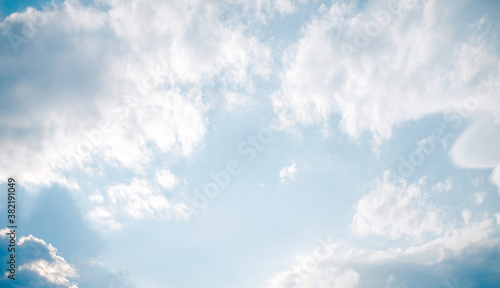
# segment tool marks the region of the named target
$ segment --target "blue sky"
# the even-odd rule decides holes
[[[500,203],[500,45],[498,41],[500,1],[431,1],[409,0],[339,1],[275,0],[249,1],[174,1],[70,0],[64,1],[1,1],[0,20],[0,183],[6,187],[8,176],[18,181],[18,268],[16,281],[0,278],[1,287],[290,287],[495,287],[500,283],[499,250]],[[0,228],[0,245],[8,246],[8,230]],[[7,200],[0,202],[1,215],[7,215]],[[2,247],[1,259],[4,264],[9,256]]]

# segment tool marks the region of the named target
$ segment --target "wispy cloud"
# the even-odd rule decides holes
[[[284,167],[281,169],[279,173],[280,181],[281,184],[286,184],[295,181],[295,176],[298,172],[297,166],[295,162],[293,162],[290,166]]]

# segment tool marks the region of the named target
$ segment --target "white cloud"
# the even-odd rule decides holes
[[[397,183],[393,183],[388,180],[388,174],[385,174],[383,181],[377,184],[376,188],[372,190],[369,194],[360,199],[355,206],[355,214],[351,226],[354,233],[362,237],[372,234],[383,236],[387,236],[393,239],[397,239],[403,236],[420,238],[429,233],[436,234],[440,234],[443,228],[440,219],[440,212],[425,202],[425,196],[417,184],[408,185],[404,180]]]
[[[343,1],[335,1],[329,9],[323,6],[318,13],[303,29],[303,36],[284,55],[285,69],[282,74],[280,91],[273,96],[274,111],[288,127],[327,123],[334,112],[341,115],[339,127],[355,141],[365,132],[371,133],[375,147],[392,136],[392,128],[403,122],[446,111],[462,103],[467,97],[475,95],[476,88],[482,85],[480,79],[499,79],[500,59],[495,55],[497,46],[487,18],[481,18],[482,25],[469,26],[456,23],[452,18],[471,2],[461,0],[459,4],[413,1],[400,1],[398,11],[387,8],[388,1],[369,1],[364,9]],[[480,99],[478,106],[468,116],[480,113],[496,117],[500,115],[498,99],[490,94]],[[345,49],[349,44],[356,52],[346,56]],[[372,29],[385,19],[385,23],[377,33]],[[387,17],[374,17],[372,13],[379,13],[384,9]],[[361,40],[360,31],[365,31],[365,40]],[[374,33],[366,32],[367,26]]]
[[[436,277],[434,284],[442,284],[443,280],[442,276],[436,276],[443,264],[464,261],[468,264],[469,259],[480,263],[489,259],[489,252],[483,255],[480,251],[487,251],[491,248],[496,250],[500,242],[492,236],[499,229],[494,229],[492,219],[485,217],[476,222],[469,221],[461,227],[449,227],[440,235],[424,243],[414,246],[406,246],[410,243],[405,242],[401,243],[404,247],[395,247],[383,250],[375,248],[366,249],[338,242],[333,242],[328,246],[333,250],[325,255],[319,255],[316,251],[296,256],[293,267],[286,271],[277,274],[268,281],[269,287],[355,287],[360,279],[364,283],[362,287],[369,283],[374,283],[384,280],[388,287],[417,287],[422,284],[421,273],[425,271],[431,277]],[[409,275],[408,271],[419,271],[413,280]],[[337,280],[341,281],[342,285],[336,286],[331,284],[338,284]],[[477,254],[469,253],[472,247]],[[492,268],[487,273],[496,273]],[[333,275],[333,278],[325,275]]]
[[[280,180],[280,181],[282,184],[286,184],[290,182],[295,181],[295,176],[297,173],[298,172],[297,167],[295,162],[294,162],[289,166],[285,167],[281,169],[279,174]]]
[[[440,262],[448,257],[460,255],[467,247],[477,247],[490,245],[498,242],[498,239],[489,236],[493,233],[492,220],[488,218],[484,218],[480,221],[467,223],[464,227],[458,228],[451,228],[442,236],[420,246],[417,246],[406,249],[401,255],[405,257],[413,257],[417,260],[429,264]]]
[[[222,20],[219,13],[229,13],[221,4],[196,1],[148,1],[106,1],[106,11],[101,11],[90,5],[83,6],[76,0],[50,6],[44,13],[31,8],[24,12],[11,14],[0,23],[0,31],[3,36],[15,34],[23,37],[23,27],[36,27],[27,42],[17,46],[18,56],[9,45],[1,46],[0,61],[7,79],[2,88],[9,107],[2,105],[1,125],[12,132],[9,137],[0,137],[0,157],[7,160],[0,163],[0,173],[14,175],[22,182],[37,184],[57,183],[75,189],[79,187],[71,172],[75,169],[99,173],[93,165],[98,158],[110,165],[120,165],[136,171],[144,170],[157,153],[190,157],[203,147],[203,141],[208,125],[209,96],[201,92],[203,87],[214,87],[215,76],[230,91],[251,91],[254,77],[266,77],[270,72],[271,55],[269,49],[256,38],[248,34],[244,25]]]
[[[469,127],[457,140],[451,150],[452,161],[459,167],[474,168],[493,168],[493,171],[490,177],[491,182],[499,187],[499,194],[500,192],[500,165],[500,142],[500,125],[484,120]]]
[[[285,68],[281,76],[281,89],[272,96],[274,111],[288,128],[322,123],[327,128],[332,114],[340,114],[339,128],[356,141],[366,132],[372,135],[373,147],[376,152],[380,144],[391,137],[393,128],[405,121],[419,119],[425,116],[438,113],[444,113],[444,122],[456,128],[458,124],[468,121],[474,123],[458,140],[451,151],[454,162],[459,166],[473,168],[496,168],[490,180],[500,187],[500,168],[498,126],[500,119],[500,98],[496,97],[500,84],[500,61],[493,23],[485,16],[457,25],[452,16],[463,12],[473,2],[463,0],[459,4],[407,1],[400,1],[398,11],[393,11],[386,5],[388,1],[371,1],[363,8],[341,1],[333,3],[330,8],[322,6],[317,15],[304,28],[302,37],[284,54]],[[369,27],[379,27],[378,33],[367,31]],[[346,52],[347,47],[352,48],[351,52]]]
[[[0,237],[3,238],[7,238],[9,237],[7,233],[11,232],[10,231],[10,229],[8,228],[3,228],[5,229],[0,229]]]
[[[340,269],[333,267],[329,267],[327,268],[316,268],[306,271],[298,269],[290,271],[283,272],[269,280],[266,287],[273,288],[283,288],[308,287],[327,288],[333,287],[344,288],[356,288],[359,281],[359,274],[350,268]],[[309,265],[306,263],[302,263],[302,265]],[[297,267],[301,267],[300,263]]]
[[[42,240],[31,235],[27,237],[21,237],[18,242],[19,249],[23,252],[23,260],[18,269],[19,273],[21,273],[26,270],[34,272],[47,281],[52,284],[72,288],[77,287],[76,284],[72,283],[69,279],[78,277],[78,275],[73,267],[62,257],[58,255],[57,250],[51,244],[47,244]]]
[[[462,210],[462,215],[465,225],[468,225],[470,221],[471,215],[471,211],[467,209],[463,209],[465,210]]]
[[[483,192],[478,192],[474,194],[474,201],[475,205],[481,205],[483,202],[486,196],[487,195]]]
[[[104,199],[101,193],[98,190],[94,192],[89,198],[90,202],[97,203],[101,203],[105,200]]]
[[[103,196],[104,200],[102,205],[96,207],[89,211],[89,218],[99,224],[115,229],[121,228],[121,223],[127,219],[144,219],[148,218],[161,219],[182,219],[187,220],[189,216],[188,206],[180,202],[175,202],[167,198],[158,187],[143,179],[134,178],[127,184],[118,184],[109,187]]]
[[[231,112],[241,107],[244,108],[254,105],[254,101],[249,97],[242,94],[229,91],[229,92],[226,93],[225,98],[224,106],[227,111]]]
[[[490,181],[496,185],[497,185],[498,189],[498,193],[500,194],[500,162],[495,169],[493,171],[490,177]]]
[[[452,159],[459,167],[478,168],[494,168],[500,163],[500,152],[498,148],[500,145],[500,125],[496,125],[487,121],[484,121],[476,123],[468,128],[459,138],[455,143],[451,150]]]
[[[99,225],[110,228],[110,229],[115,230],[119,229],[123,226],[122,225],[116,221],[114,215],[111,210],[107,208],[102,206],[98,206],[89,211],[88,215],[90,219],[93,223],[97,223]]]
[[[178,184],[179,180],[170,170],[166,169],[155,172],[157,173],[156,174],[156,179],[160,186],[167,190],[171,190],[173,188]]]
[[[432,187],[432,191],[435,191],[440,193],[446,191],[446,192],[450,191],[453,187],[453,182],[452,178],[448,178],[443,182],[439,182],[435,185]]]
[[[58,285],[63,285],[63,286],[72,288],[77,286],[69,283],[68,277],[73,277],[77,276],[77,275],[73,268],[67,264],[64,259],[61,261],[57,261],[54,263],[50,263],[44,260],[38,260],[30,262],[31,263],[21,265],[19,268],[20,271],[24,270],[24,269],[33,271],[46,279],[51,283]]]

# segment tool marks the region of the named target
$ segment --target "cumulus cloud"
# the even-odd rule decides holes
[[[453,187],[453,182],[452,178],[447,178],[445,181],[441,182],[439,182],[432,187],[432,190],[440,193],[446,191],[446,192],[451,190]]]
[[[328,267],[330,268],[317,269],[314,273],[308,274],[297,274],[297,271],[294,272],[290,271],[284,272],[269,280],[266,287],[273,288],[309,287],[326,288],[332,287],[345,288],[356,288],[359,281],[359,274],[352,269],[348,268],[342,270],[334,267]]]
[[[389,287],[439,287],[446,279],[460,276],[462,281],[471,287],[491,285],[500,279],[496,273],[500,241],[497,237],[500,214],[476,213],[468,209],[463,209],[459,219],[452,219],[451,215],[427,203],[426,195],[420,186],[425,184],[425,177],[410,185],[401,178],[391,180],[389,172],[385,172],[383,178],[375,181],[373,189],[366,195],[362,197],[354,207],[355,212],[352,218],[351,228],[356,235],[363,237],[375,235],[385,243],[390,240],[393,244],[386,248],[376,245],[365,248],[367,241],[346,243],[338,240],[318,241],[319,246],[308,253],[296,255],[291,268],[276,275],[266,282],[271,287],[370,287],[375,283]],[[469,261],[473,261],[485,276],[483,280],[477,278],[475,272],[470,270]]]
[[[454,123],[478,114],[494,117],[500,116],[498,92],[490,92],[495,86],[490,84],[498,82],[500,66],[493,29],[487,16],[458,24],[453,18],[475,3],[464,0],[454,4],[435,1],[403,1],[369,1],[363,8],[347,1],[336,1],[329,7],[322,5],[317,14],[303,29],[303,35],[286,53],[283,60],[284,70],[281,76],[281,88],[273,97],[274,110],[289,127],[317,124],[327,124],[333,114],[341,115],[338,127],[356,141],[365,132],[372,135],[374,147],[391,137],[393,128],[405,121],[417,119],[436,113],[443,113],[457,107],[461,110],[446,119]]]
[[[156,174],[156,179],[160,186],[165,189],[169,190],[173,188],[178,184],[179,180],[170,170],[166,169],[155,172],[157,173]]]
[[[111,209],[107,207],[101,206],[99,206],[94,208],[88,212],[88,216],[93,222],[103,226],[108,227],[114,230],[120,229],[123,226],[116,219],[115,221],[115,216]]]
[[[486,10],[482,10],[482,15],[459,24],[452,20],[475,4],[471,1],[463,0],[453,4],[434,1],[403,1],[369,1],[365,7],[344,1],[337,1],[329,7],[321,6],[317,15],[304,27],[303,36],[283,55],[284,69],[281,76],[281,89],[272,96],[274,110],[288,128],[318,124],[328,127],[333,115],[340,115],[339,128],[350,136],[353,141],[358,141],[363,132],[371,134],[374,151],[378,151],[379,145],[391,137],[393,128],[406,121],[419,119],[432,114],[443,113],[443,122],[457,128],[459,124],[473,122],[471,126],[458,140],[451,151],[454,162],[461,167],[478,168],[494,168],[490,181],[500,187],[499,145],[500,101],[498,90],[500,86],[500,63],[495,29],[497,25]]]
[[[390,287],[440,287],[447,278],[460,276],[462,281],[466,281],[470,287],[493,285],[499,278],[496,272],[498,257],[496,253],[500,248],[500,241],[491,236],[498,232],[498,228],[494,227],[492,218],[487,216],[475,221],[470,221],[461,226],[449,227],[441,234],[423,243],[413,246],[406,242],[400,247],[396,246],[388,249],[364,248],[342,243],[337,241],[332,241],[326,245],[326,250],[316,249],[312,252],[296,256],[293,267],[272,277],[267,283],[272,287],[370,287],[374,283],[386,284]],[[470,261],[474,261],[475,265],[480,265],[481,272],[488,276],[479,280],[469,266]]]
[[[190,216],[189,211],[189,207],[181,202],[175,202],[169,199],[164,195],[159,187],[143,179],[134,178],[128,184],[118,184],[108,187],[106,192],[102,196],[103,200],[100,205],[93,208],[89,211],[88,216],[95,222],[101,225],[115,229],[120,229],[124,220],[131,219],[182,219],[187,220]]]
[[[294,162],[289,166],[285,167],[280,170],[279,175],[281,184],[286,184],[290,182],[295,181],[295,176],[297,173],[298,172],[296,163]]]
[[[32,252],[36,251],[40,251],[43,253],[48,253],[50,259],[37,259],[19,266],[19,271],[28,270],[35,272],[48,281],[57,285],[62,285],[66,287],[75,287],[75,285],[70,282],[68,278],[73,278],[78,276],[74,268],[67,263],[65,259],[57,255],[57,251],[51,244],[47,244],[42,240],[31,235],[27,237],[21,237],[18,244],[22,250],[26,251],[33,250]]]
[[[403,180],[395,183],[390,181],[386,172],[383,180],[367,195],[361,198],[355,206],[355,214],[351,226],[354,233],[363,237],[372,234],[389,237],[393,239],[397,239],[405,236],[420,239],[426,234],[430,233],[437,234],[441,234],[443,226],[440,220],[440,211],[436,208],[426,203],[424,194],[418,184],[408,184]]]
[[[17,243],[16,257],[18,261],[18,265],[15,282],[19,285],[15,287],[61,287],[78,288],[74,281],[78,276],[74,267],[67,262],[64,258],[60,256],[56,248],[42,240],[31,235],[20,238]],[[8,228],[0,230],[0,239],[8,239],[7,234],[9,230]],[[0,282],[5,284],[12,280],[8,279],[5,273]],[[2,262],[7,262],[6,259],[10,256],[6,254],[2,258]]]
[[[77,0],[50,4],[42,12],[32,8],[7,16],[0,24],[0,32],[3,36],[22,40],[11,44],[7,41],[1,45],[0,62],[4,73],[1,123],[3,132],[0,141],[0,156],[12,164],[0,165],[0,173],[17,175],[18,179],[27,183],[42,184],[56,183],[76,189],[79,185],[70,172],[74,169],[90,171],[88,167],[103,159],[108,165],[119,165],[137,171],[143,170],[157,153],[190,157],[203,146],[202,142],[208,126],[209,95],[201,92],[203,87],[214,87],[213,80],[217,76],[228,91],[251,90],[253,77],[266,77],[270,71],[270,50],[256,38],[245,32],[245,27],[228,21],[224,22],[220,14],[228,12],[223,4],[195,1],[151,1],[147,3],[139,1],[105,1],[106,9],[100,10],[91,5],[83,6]]]
[[[91,196],[90,194],[89,201],[92,203],[102,203],[104,200],[103,195],[99,192],[101,191],[95,191]]]

